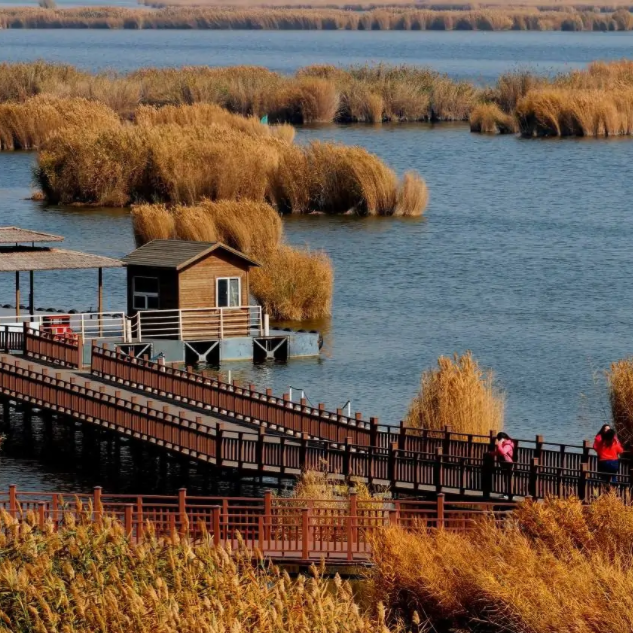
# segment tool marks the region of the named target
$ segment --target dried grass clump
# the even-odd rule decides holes
[[[140,205],[133,207],[132,214],[134,229],[138,244],[143,244],[154,239],[177,239],[197,241],[218,241],[252,256],[257,257],[277,248],[282,238],[283,228],[280,216],[270,205],[246,200],[240,202],[225,200],[215,202],[204,200],[194,206],[179,206],[169,209],[164,205]]]
[[[519,507],[512,523],[504,527],[491,521],[474,524],[472,532],[458,534],[440,530],[429,533],[412,533],[393,527],[376,534],[373,551],[375,565],[373,587],[375,598],[383,600],[393,617],[420,624],[422,631],[486,631],[490,633],[601,633],[605,631],[624,633],[633,627],[633,551],[632,547],[633,511],[614,497],[602,497],[585,509],[577,499],[540,503],[526,502]]]
[[[612,91],[596,90],[577,90],[550,88],[527,93],[517,106],[517,116],[522,136],[608,136],[629,135],[633,133],[633,88]]]
[[[289,86],[277,95],[277,104],[273,107],[271,115],[274,120],[301,124],[306,123],[331,123],[336,119],[339,111],[340,96],[337,87],[330,80],[314,77],[302,77],[295,81],[291,82]]]
[[[308,631],[326,631],[330,633],[389,633],[379,607],[374,616],[358,607],[350,585],[337,578],[334,583],[326,581],[315,568],[310,577],[300,576],[292,580],[286,572],[261,562],[241,544],[233,551],[215,547],[209,535],[196,542],[176,536],[160,540],[148,528],[141,543],[135,546],[129,541],[122,526],[108,517],[101,526],[90,522],[88,515],[76,521],[69,516],[60,531],[53,531],[51,523],[40,531],[32,514],[21,526],[1,510],[0,515],[0,546],[4,555],[0,577],[0,628],[9,631],[40,631],[72,633],[133,631],[137,633],[238,633],[252,631],[263,633],[304,633]]]
[[[282,155],[271,189],[273,202],[282,213],[308,213],[313,212],[387,216],[398,215],[417,216],[423,213],[428,197],[425,182],[411,171],[400,183],[393,171],[374,155],[359,147],[348,147],[331,143],[313,142],[306,147],[289,150]]]
[[[426,370],[422,373],[420,392],[412,401],[406,419],[406,425],[424,429],[443,429],[449,425],[454,432],[478,435],[488,435],[491,430],[500,431],[504,424],[504,397],[496,388],[492,371],[481,369],[471,353],[467,352],[463,356],[454,355],[452,359],[444,356],[439,357],[437,369]]]
[[[515,133],[517,130],[517,125],[513,116],[506,114],[494,103],[479,104],[471,111],[470,118],[470,128],[471,132],[494,134],[502,134]]]
[[[633,441],[633,358],[629,358],[612,363],[610,370],[607,375],[610,395],[610,399],[612,418],[614,426],[621,440],[628,445]]]
[[[410,174],[400,184],[393,171],[374,155],[359,147],[347,147],[329,143],[313,143],[306,147],[296,147],[278,137],[289,136],[283,128],[276,134],[257,121],[228,113],[214,105],[165,107],[164,109],[140,108],[137,113],[138,125],[120,123],[101,127],[69,127],[51,137],[41,150],[36,177],[49,202],[125,206],[133,202],[157,202],[193,205],[204,199],[271,202],[283,213],[356,213],[360,215],[421,215],[426,201],[426,186],[420,177]]]
[[[252,294],[273,319],[297,321],[327,317],[331,314],[334,274],[332,263],[328,255],[322,251],[311,251],[307,249],[298,249],[282,244],[276,249],[270,251],[260,258],[261,267],[252,270],[250,280]]]
[[[628,10],[620,7],[604,7],[602,14],[588,6],[560,6],[556,5],[539,7],[477,7],[471,4],[457,5],[437,5],[429,9],[404,3],[399,8],[390,3],[384,7],[377,6],[343,5],[339,7],[319,2],[305,6],[170,6],[177,3],[162,0],[144,0],[144,4],[155,7],[156,11],[118,7],[36,8],[27,7],[5,8],[0,11],[0,28],[108,28],[157,29],[161,28],[196,29],[313,30],[516,30],[631,30],[632,24]],[[617,10],[609,14],[608,8]]]
[[[45,95],[33,97],[18,103],[0,103],[0,150],[29,150],[36,149],[54,133],[67,126],[101,126],[106,128],[119,123],[119,118],[108,106],[78,98],[59,99]]]

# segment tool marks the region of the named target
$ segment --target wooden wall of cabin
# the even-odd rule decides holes
[[[179,291],[180,305],[181,309],[194,308],[209,308],[216,307],[216,279],[226,277],[239,277],[241,281],[241,306],[249,305],[249,265],[241,259],[222,251],[214,251],[205,258],[196,262],[179,273]]]

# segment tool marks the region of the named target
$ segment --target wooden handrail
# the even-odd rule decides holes
[[[296,476],[306,469],[319,470],[326,464],[329,473],[369,483],[389,485],[392,490],[433,493],[451,492],[461,494],[477,492],[486,497],[496,494],[541,497],[549,495],[589,497],[606,486],[593,463],[570,462],[562,466],[533,458],[529,464],[519,462],[507,468],[498,466],[486,453],[481,457],[475,455],[445,454],[442,449],[426,452],[403,450],[395,443],[387,448],[354,444],[350,441],[339,443],[261,432],[227,430],[210,418],[170,412],[170,407],[156,408],[149,401],[145,405],[138,402],[138,397],[126,392],[107,393],[104,386],[95,390],[90,383],[78,384],[77,378],[62,379],[61,374],[51,375],[46,368],[23,367],[19,361],[9,362],[0,356],[0,392],[7,398],[28,403],[77,419],[83,423],[97,425],[186,455],[190,458],[251,472]],[[615,488],[625,498],[630,497],[630,473],[626,464]]]
[[[32,358],[71,368],[79,368],[82,364],[83,341],[79,335],[72,338],[58,335],[48,332],[31,328],[26,321],[23,325],[23,350],[25,355]]]

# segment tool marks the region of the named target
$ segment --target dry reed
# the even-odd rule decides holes
[[[109,127],[118,123],[118,117],[108,106],[78,98],[59,99],[46,96],[39,96],[28,99],[23,103],[0,103],[0,150],[29,150],[36,149],[54,133],[67,126],[80,126],[95,125]]]
[[[610,402],[613,424],[620,438],[625,444],[630,445],[633,440],[633,358],[629,358],[612,363],[610,370],[607,374],[607,379],[609,387]]]
[[[492,370],[482,370],[471,353],[468,352],[461,356],[455,354],[453,358],[441,356],[438,360],[438,368],[423,371],[419,394],[412,400],[406,419],[406,425],[424,429],[443,429],[448,426],[455,432],[487,436],[491,430],[500,431],[504,424],[504,398],[495,385]]]
[[[334,274],[332,263],[328,255],[322,251],[312,251],[308,249],[298,249],[282,244],[276,249],[270,251],[261,257],[261,268],[252,270],[251,279],[251,291],[266,312],[274,319],[295,321],[324,318],[331,315]]]
[[[295,147],[283,138],[290,136],[283,125],[278,131],[253,119],[229,113],[214,105],[198,104],[193,106],[141,107],[136,114],[137,124],[98,122],[93,126],[81,125],[69,126],[51,135],[40,151],[36,178],[47,200],[52,203],[126,206],[133,202],[158,202],[193,205],[202,200],[248,200],[273,203],[282,213],[355,213],[361,215],[421,215],[427,198],[425,182],[417,175],[410,174],[402,181],[376,156],[359,147],[349,147],[328,143],[313,143],[304,147]]]
[[[517,131],[517,124],[513,116],[506,114],[494,103],[479,104],[471,111],[470,118],[470,128],[471,132],[495,134],[498,133],[502,134],[513,133]]]
[[[108,517],[98,526],[87,517],[77,520],[67,515],[64,527],[55,532],[51,524],[40,530],[33,515],[20,525],[3,510],[0,514],[0,544],[3,560],[0,575],[0,630],[61,633],[133,631],[137,633],[243,633],[254,631],[261,633],[304,633],[309,630],[336,633],[389,633],[379,608],[374,616],[361,610],[355,601],[351,587],[337,577],[334,583],[327,582],[314,567],[311,576],[292,579],[285,572],[252,559],[252,555],[241,543],[235,551],[215,547],[208,536],[195,543],[175,535],[167,539],[157,539],[148,528],[141,543],[132,546],[120,524]]]
[[[144,0],[147,5],[159,8],[155,11],[117,7],[103,7],[52,9],[24,7],[0,9],[0,28],[29,28],[178,29],[336,30],[516,30],[608,31],[630,30],[633,26],[627,10],[618,9],[614,11],[596,12],[593,7],[569,8],[565,10],[558,6],[553,10],[524,7],[500,7],[476,8],[469,6],[458,10],[392,6],[365,10],[357,6],[353,10],[329,7],[313,8],[295,7],[209,7],[189,6],[165,8],[165,0]]]
[[[606,495],[585,508],[575,499],[522,504],[510,524],[504,527],[489,520],[474,524],[472,532],[458,534],[443,530],[413,533],[395,527],[376,534],[373,552],[375,564],[374,595],[384,601],[392,614],[420,626],[419,630],[443,633],[456,630],[514,633],[603,633],[625,633],[633,628],[633,510],[614,497]]]
[[[469,82],[457,82],[430,69],[382,64],[350,67],[346,69],[329,66],[311,66],[298,70],[295,76],[284,76],[260,67],[238,66],[227,68],[187,67],[176,69],[145,68],[123,75],[110,72],[94,75],[66,66],[38,62],[34,64],[0,65],[0,101],[19,101],[40,94],[66,98],[78,97],[100,102],[109,106],[125,119],[133,118],[138,105],[167,106],[201,104],[215,104],[231,112],[258,118],[268,113],[270,120],[278,123],[337,122],[428,121],[465,120],[480,91]],[[148,111],[135,114],[155,122],[184,124],[185,113],[173,111],[161,114]],[[187,113],[190,124],[211,118],[217,122],[222,119],[212,110],[201,109]],[[275,133],[275,128],[269,128],[269,133]]]

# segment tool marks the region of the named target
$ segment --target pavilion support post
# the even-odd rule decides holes
[[[29,273],[29,312],[30,316],[34,316],[34,273],[32,269]]]
[[[16,306],[16,317],[20,317],[20,275],[19,271],[16,271],[15,284]]]
[[[99,327],[99,337],[102,337],[103,333],[102,328],[102,323],[103,303],[103,268],[98,268],[98,307],[97,309],[98,315],[97,315]]]

